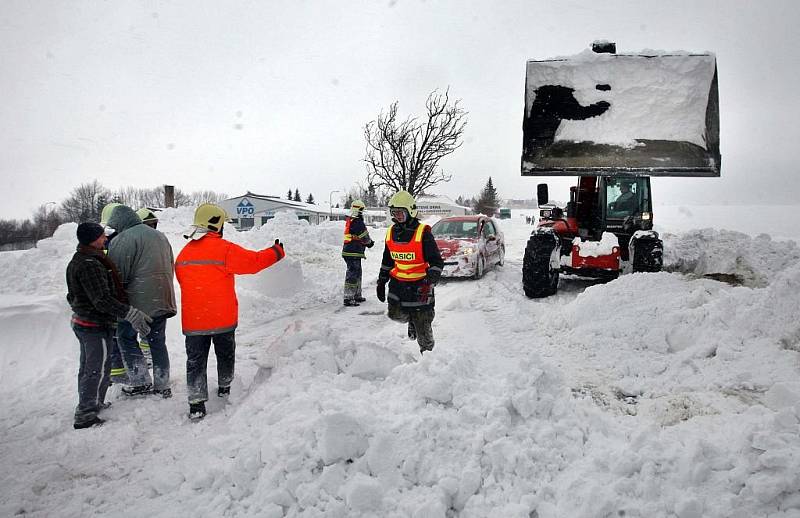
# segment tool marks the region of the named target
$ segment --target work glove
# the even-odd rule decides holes
[[[364,245],[368,248],[372,248],[374,245],[375,244],[374,241],[370,241]]]
[[[283,243],[278,239],[276,238],[274,242],[274,244],[272,248],[274,248],[278,254],[279,258],[283,258],[286,255]]]
[[[427,279],[423,279],[417,288],[418,302],[425,304],[429,303],[429,299],[432,289],[432,285]]]
[[[441,271],[437,269],[428,269],[426,272],[427,279],[429,283],[433,286],[437,285],[441,277]]]
[[[124,319],[129,322],[135,331],[142,336],[147,336],[150,332],[150,328],[149,323],[152,322],[152,318],[140,310],[132,306],[131,305]]]
[[[379,279],[377,284],[376,291],[377,297],[380,302],[385,302],[386,298],[386,281]]]

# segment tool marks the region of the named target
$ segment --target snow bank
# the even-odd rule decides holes
[[[357,309],[340,305],[344,269],[340,254],[342,223],[314,227],[286,215],[248,233],[226,229],[226,237],[252,249],[271,245],[276,237],[286,244],[288,259],[263,273],[237,279],[242,311],[237,336],[237,375],[229,400],[213,397],[205,421],[188,421],[182,343],[176,319],[167,324],[174,398],[124,399],[112,388],[106,425],[96,430],[70,429],[78,349],[66,323],[69,314],[63,297],[63,268],[72,253],[74,227],[66,226],[37,250],[0,254],[0,266],[10,273],[0,295],[0,321],[4,342],[0,359],[0,463],[17,468],[0,473],[0,515],[79,516],[125,513],[130,508],[142,515],[396,517],[713,517],[797,516],[800,512],[800,387],[796,372],[800,342],[800,264],[795,244],[712,229],[666,235],[669,272],[625,275],[605,284],[565,277],[556,296],[541,300],[526,300],[520,286],[520,264],[530,227],[521,220],[502,222],[507,241],[506,267],[490,270],[480,282],[449,282],[437,286],[436,349],[421,358],[404,325],[391,323],[372,294],[381,244],[367,253],[364,294],[370,299]],[[191,210],[165,210],[160,225],[178,252]],[[747,281],[733,284],[703,277],[723,267]],[[212,356],[208,371],[212,392],[216,377]]]

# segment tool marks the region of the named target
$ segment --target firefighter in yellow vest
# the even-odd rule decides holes
[[[344,241],[342,255],[347,267],[344,285],[344,306],[357,306],[366,300],[362,295],[361,287],[362,273],[361,260],[365,258],[365,248],[370,248],[375,245],[370,236],[363,219],[363,212],[365,208],[364,202],[360,200],[354,200],[351,204],[351,211],[345,222]]]
[[[419,222],[415,200],[409,192],[402,190],[393,195],[389,202],[389,210],[393,224],[387,231],[383,257],[377,285],[377,297],[382,302],[388,299],[388,315],[390,319],[400,322],[408,322],[408,337],[417,340],[421,353],[432,350],[434,346],[432,323],[435,315],[434,306],[434,286],[439,282],[444,264],[437,245],[428,225]],[[387,282],[389,286],[388,295],[386,291]]]

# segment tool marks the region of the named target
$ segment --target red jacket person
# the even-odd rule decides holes
[[[259,251],[248,250],[222,238],[224,223],[228,216],[222,207],[211,204],[203,204],[198,207],[194,216],[193,231],[184,237],[190,240],[177,257],[175,266],[176,276],[181,288],[182,331],[185,336],[187,359],[187,377],[190,417],[198,419],[206,416],[205,402],[208,398],[206,365],[212,340],[217,359],[218,381],[218,397],[228,396],[234,375],[235,351],[235,330],[238,324],[238,303],[235,291],[234,274],[254,274],[276,263],[286,256],[282,244],[277,238],[273,246]]]

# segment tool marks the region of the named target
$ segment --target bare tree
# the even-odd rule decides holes
[[[111,192],[107,189],[95,179],[91,182],[82,184],[72,190],[68,198],[61,203],[61,210],[65,221],[79,222],[88,221],[99,221],[100,216],[102,209],[111,199]]]
[[[387,112],[365,125],[364,132],[366,143],[367,184],[377,187],[386,187],[393,191],[404,189],[414,195],[422,193],[431,186],[451,180],[451,176],[444,173],[439,166],[439,161],[459,148],[467,121],[467,112],[460,107],[460,99],[451,101],[448,88],[443,94],[436,89],[427,97],[425,121],[410,116],[404,121],[398,121],[398,101],[393,102]]]
[[[34,213],[33,222],[35,237],[38,240],[52,236],[60,224],[63,223],[63,219],[55,209],[55,208],[48,210],[49,202],[38,207]]]
[[[165,192],[163,186],[151,188],[141,188],[129,186],[120,189],[115,192],[113,197],[113,201],[119,202],[135,209],[143,207],[160,208],[165,207],[166,203],[165,196]],[[216,203],[227,198],[226,194],[208,190],[196,191],[188,194],[176,188],[174,192],[175,204],[177,207],[184,206],[195,206],[205,203]]]

